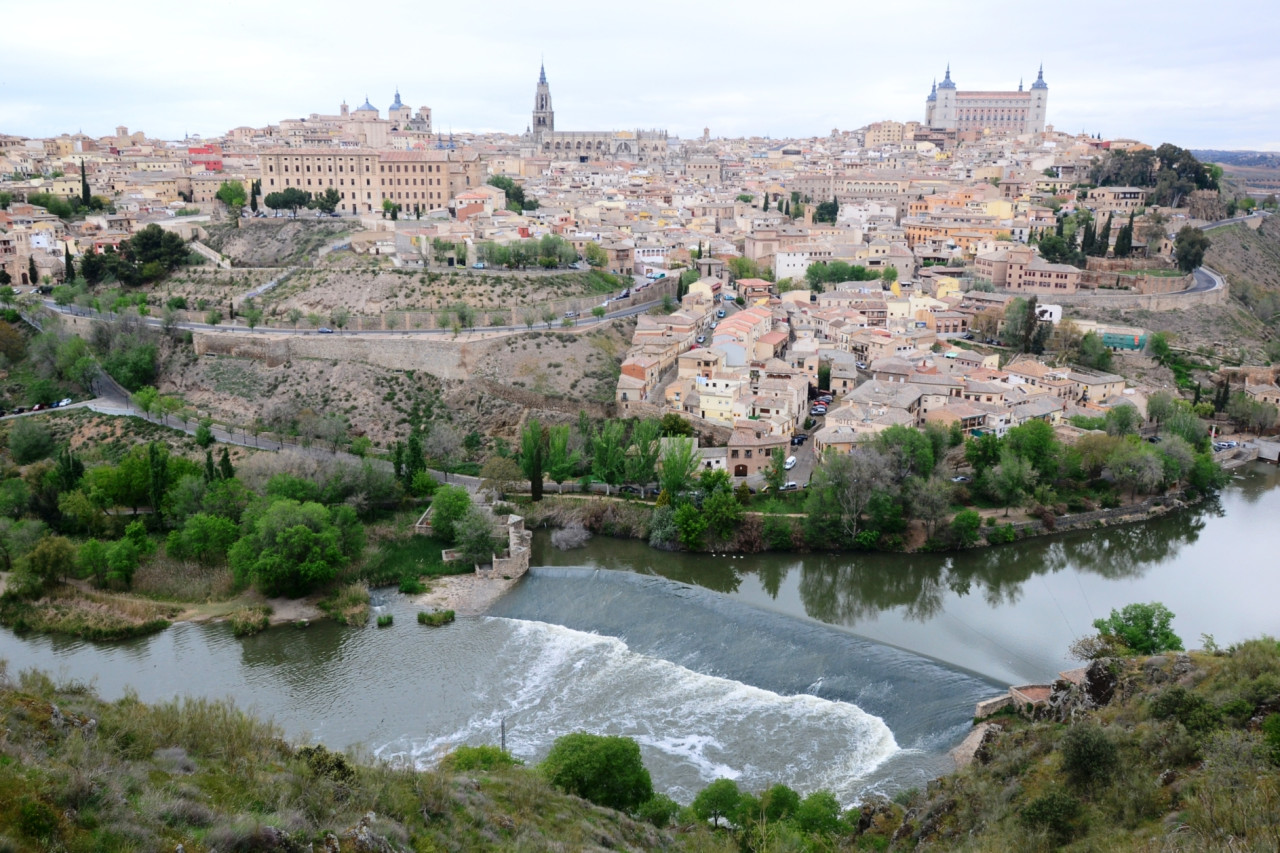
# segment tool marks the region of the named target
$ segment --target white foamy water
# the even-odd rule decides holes
[[[882,720],[849,703],[805,695],[786,696],[721,677],[698,673],[665,660],[633,652],[623,641],[540,622],[499,619],[511,634],[497,651],[488,678],[472,686],[483,694],[472,697],[472,707],[489,709],[474,715],[456,730],[434,737],[401,737],[375,750],[380,757],[429,766],[456,744],[498,743],[501,721],[506,718],[508,749],[529,762],[541,760],[557,737],[576,730],[634,737],[660,789],[685,802],[716,777],[733,778],[750,790],[780,781],[804,792],[826,788],[848,803],[864,789],[867,775],[900,750],[891,731]]]

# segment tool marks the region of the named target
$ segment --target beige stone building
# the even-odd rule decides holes
[[[404,151],[328,148],[278,148],[264,151],[261,156],[262,191],[264,196],[289,188],[296,188],[317,195],[332,187],[340,193],[339,211],[347,213],[369,213],[381,209],[384,200],[390,200],[409,213],[416,209],[426,212],[447,209],[452,196],[451,181],[451,151],[437,149]]]

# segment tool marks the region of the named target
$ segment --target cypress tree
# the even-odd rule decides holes
[[[234,479],[235,474],[235,470],[229,457],[228,449],[224,446],[219,462],[219,474],[221,479],[226,480]]]
[[[769,201],[769,197],[768,193],[765,193],[762,211],[764,212],[768,212],[770,206]]]
[[[1095,244],[1095,255],[1099,257],[1105,257],[1109,247],[1112,224],[1112,218],[1110,213],[1101,233],[1097,238]]]
[[[217,480],[217,472],[212,455],[212,451],[207,448],[206,455],[204,477],[206,483],[212,483]]]
[[[789,200],[785,201],[785,206],[784,215],[789,217],[791,213],[791,204]]]
[[[64,280],[69,284],[75,277],[75,271],[74,262],[68,245],[64,246],[65,253],[64,262],[65,273]]]
[[[84,206],[89,207],[91,200],[91,196],[89,186],[87,180],[84,160],[82,157],[80,165],[81,189],[81,200]]]
[[[28,276],[29,284],[34,285],[39,283],[38,272],[34,260],[34,256],[29,256],[28,269]]]

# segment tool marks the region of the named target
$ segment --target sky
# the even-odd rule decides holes
[[[123,125],[162,139],[220,135],[234,126],[258,126],[362,104],[366,96],[384,115],[397,87],[406,105],[430,105],[438,130],[523,132],[530,120],[539,62],[545,60],[559,130],[662,128],[687,139],[709,128],[713,136],[812,137],[881,120],[923,120],[924,97],[949,64],[959,89],[1016,89],[1020,78],[1029,86],[1042,62],[1049,89],[1048,122],[1060,130],[1201,148],[1280,150],[1280,11],[1260,0],[1094,2],[864,2],[720,0],[626,4],[416,0],[382,0],[367,5],[316,0],[232,0],[211,4],[145,0],[47,0],[29,8],[28,38],[10,39],[0,54],[0,133],[39,137],[80,131],[100,137]]]

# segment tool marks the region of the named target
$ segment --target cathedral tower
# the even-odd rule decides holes
[[[540,142],[544,135],[554,131],[554,112],[550,92],[545,73],[545,64],[540,68],[540,74],[536,90],[531,129],[535,140]]]

